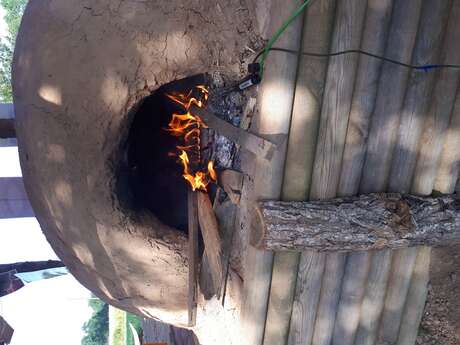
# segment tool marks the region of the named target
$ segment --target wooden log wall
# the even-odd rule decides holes
[[[433,189],[452,194],[458,178],[460,157],[460,108],[459,71],[453,69],[422,71],[415,71],[365,56],[348,55],[329,59],[301,58],[297,73],[293,107],[289,105],[276,106],[276,115],[264,105],[263,99],[271,94],[266,91],[275,84],[274,77],[290,84],[292,73],[286,79],[286,67],[274,66],[268,81],[263,81],[260,102],[260,117],[273,116],[290,124],[290,134],[281,195],[284,200],[320,199],[388,191],[430,195]],[[400,345],[414,345],[425,301],[430,257],[429,247],[396,251],[379,251],[329,255],[306,251],[299,254],[276,254],[274,258],[251,249],[245,279],[247,302],[243,308],[256,313],[242,320],[250,325],[248,344],[319,344],[372,345],[385,341]],[[359,48],[404,62],[421,63],[460,63],[459,34],[459,2],[454,0],[441,1],[431,0],[316,0],[305,16],[302,49],[317,52]],[[282,174],[275,179],[259,174],[260,181],[270,181],[270,192],[262,192],[263,186],[254,194],[260,199],[281,199],[278,188]],[[280,9],[271,20],[279,24],[281,13],[289,12],[282,0],[274,0],[272,5]],[[294,37],[276,46],[290,48],[296,45]],[[274,51],[270,58],[280,62],[289,57]],[[290,120],[285,111],[293,111]],[[292,101],[290,90],[285,95]],[[288,277],[284,285],[282,276]],[[287,151],[283,147],[281,157]]]
[[[310,188],[319,122],[325,75],[327,70],[327,59],[320,59],[304,56],[300,56],[292,115],[282,192],[282,200],[305,200],[310,192]],[[297,281],[301,285],[309,281],[318,281],[322,272],[308,270],[309,257],[295,253],[276,253],[274,259],[273,272],[264,339],[264,345],[285,344],[291,328],[291,342],[306,335],[300,333],[313,329],[314,318],[300,315],[312,309],[302,307],[306,301],[310,301],[318,297],[304,296],[294,301],[294,297]],[[313,3],[306,12],[303,28],[302,50],[328,53],[335,9],[335,0],[320,0]],[[309,279],[311,274],[316,275],[314,279]],[[301,260],[300,270],[297,268]],[[303,290],[308,293],[311,289]],[[291,314],[297,316],[291,318]],[[319,289],[314,290],[319,293]],[[292,323],[290,328],[290,319]]]
[[[259,112],[255,120],[255,131],[259,134],[269,136],[288,136],[290,126],[295,87],[298,57],[291,54],[271,54],[267,59],[264,74],[264,82],[260,87],[258,96]],[[243,303],[241,315],[242,328],[243,332],[242,343],[247,345],[262,344],[264,333],[272,274],[273,254],[269,252],[257,250],[249,245],[245,261],[245,282],[243,292]],[[253,195],[248,198],[261,199],[267,198],[280,199],[287,146],[287,139],[284,144],[280,145],[270,161],[256,158]],[[270,38],[299,5],[299,1],[294,0],[280,1],[276,0],[270,3],[269,20],[265,36]],[[284,33],[277,43],[280,46],[295,50],[300,50],[302,18],[298,18]]]

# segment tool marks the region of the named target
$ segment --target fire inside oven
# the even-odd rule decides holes
[[[208,98],[207,78],[204,74],[191,77],[172,82],[163,86],[142,101],[134,115],[127,141],[127,168],[124,174],[127,178],[129,203],[130,209],[136,212],[151,212],[161,221],[167,225],[182,231],[187,232],[187,188],[206,191],[209,185],[217,179],[212,160],[206,160],[201,143],[201,131],[207,127],[199,117],[193,115],[192,106],[204,107]]]

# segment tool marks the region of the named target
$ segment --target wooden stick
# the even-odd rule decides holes
[[[386,248],[395,249],[419,245],[442,246],[460,240],[460,204],[456,198],[449,196],[434,198],[395,194],[372,194],[358,197],[340,198],[327,201],[299,202],[288,202],[270,201],[260,202],[256,208],[253,226],[254,244],[259,248],[270,250],[287,250],[296,251],[308,249],[323,251],[346,251],[369,250]]]
[[[299,61],[299,67],[295,91],[286,162],[284,173],[282,192],[282,200],[305,200],[309,196],[321,107],[321,103],[328,63],[327,59],[320,59],[302,56]],[[314,316],[317,308],[312,306],[319,300],[319,287],[316,292],[305,291],[303,285],[296,285],[296,280],[304,283],[314,281],[320,286],[323,269],[311,268],[305,269],[305,263],[311,259],[310,253],[302,253],[302,267],[298,270],[301,253],[275,253],[274,257],[273,270],[264,340],[264,345],[271,345],[286,344],[290,333],[298,334],[301,338],[290,337],[305,345],[304,337],[311,338],[313,332]],[[312,3],[306,13],[304,21],[302,50],[327,53],[329,49],[335,9],[335,0],[320,0]],[[302,308],[294,310],[294,297]],[[323,267],[325,258],[321,255]],[[313,295],[303,296],[310,293]],[[306,335],[309,331],[311,336]]]
[[[188,234],[189,238],[188,247],[189,264],[188,299],[188,324],[191,328],[196,325],[197,307],[197,284],[198,262],[198,221],[197,198],[197,194],[189,189],[188,192]]]
[[[198,218],[205,246],[205,250],[211,272],[214,287],[216,291],[220,291],[222,282],[223,269],[222,262],[222,247],[217,220],[208,194],[200,191],[201,192],[196,192],[197,198]]]
[[[217,132],[221,135],[234,142],[234,143],[251,152],[257,156],[269,160],[271,160],[278,144],[282,143],[285,139],[284,135],[273,136],[274,140],[278,142],[276,144],[261,137],[233,125],[217,116],[208,110],[206,109],[193,106],[192,111],[193,114],[199,116],[205,123],[208,126]]]

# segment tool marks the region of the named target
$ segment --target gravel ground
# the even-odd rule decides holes
[[[448,248],[434,250],[431,265],[431,280],[429,288],[429,294],[416,345],[460,345],[460,245],[456,245]]]

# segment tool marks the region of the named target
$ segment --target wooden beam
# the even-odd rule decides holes
[[[217,221],[208,193],[199,191],[201,192],[196,192],[197,196],[198,218],[205,247],[205,251],[209,265],[213,282],[213,285],[218,293],[221,289],[223,271],[222,260],[222,245]]]
[[[419,245],[441,246],[460,240],[460,201],[452,196],[444,196],[437,198],[420,197],[396,194],[374,194],[323,201],[307,202],[290,202],[268,201],[260,202],[255,209],[255,216],[252,230],[254,235],[252,244],[261,249],[274,250],[289,250],[300,251],[308,249],[323,251],[348,251],[402,248]]]
[[[283,135],[275,137],[278,142],[276,144],[261,137],[233,125],[217,116],[209,110],[193,106],[192,111],[193,114],[199,116],[205,123],[209,127],[221,135],[234,142],[242,148],[251,152],[257,156],[269,160],[271,160],[277,148],[277,144],[281,143],[285,140],[286,136]]]
[[[188,194],[188,237],[189,241],[188,246],[189,271],[188,284],[188,325],[191,327],[195,326],[197,313],[197,284],[198,262],[198,234],[199,228],[198,223],[197,194],[189,189]]]

